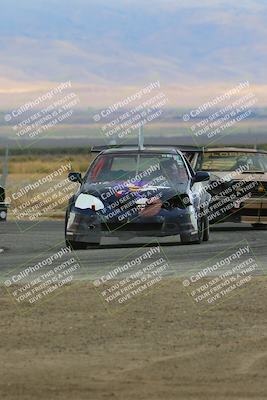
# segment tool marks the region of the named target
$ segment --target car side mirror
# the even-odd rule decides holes
[[[71,182],[75,182],[82,183],[82,178],[81,173],[77,172],[71,172],[68,174],[68,178]]]
[[[198,171],[195,175],[193,179],[194,183],[200,182],[207,181],[210,179],[210,174],[208,172],[202,171]]]
[[[5,200],[5,189],[0,186],[0,202],[4,202]]]

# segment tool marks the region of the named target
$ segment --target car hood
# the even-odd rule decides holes
[[[90,194],[101,198],[102,201],[107,201],[109,202],[115,200],[120,197],[128,196],[130,194],[137,198],[146,197],[150,192],[150,197],[157,194],[161,193],[163,199],[167,199],[173,196],[178,194],[182,194],[186,193],[188,185],[187,183],[178,184],[174,187],[170,186],[169,187],[160,185],[140,184],[125,185],[124,183],[116,182],[117,183],[103,182],[105,183],[88,184],[84,184],[81,189],[80,193],[86,194]]]
[[[228,180],[232,180],[239,181],[248,180],[252,180],[264,182],[267,182],[267,172],[263,173],[259,173],[251,171],[249,171],[245,173],[234,174],[234,171],[213,171],[215,172],[210,172],[210,180],[219,180],[227,178],[233,178]],[[250,176],[253,179],[249,179]]]

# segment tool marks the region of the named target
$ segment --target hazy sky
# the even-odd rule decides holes
[[[94,85],[139,86],[158,78],[164,85],[184,85],[188,87],[197,85],[232,84],[245,79],[256,85],[264,85],[266,81],[267,49],[267,0],[244,0],[240,2],[229,0],[107,0],[1,0],[0,27],[0,90],[4,92],[13,88],[37,86],[70,79],[80,85]]]

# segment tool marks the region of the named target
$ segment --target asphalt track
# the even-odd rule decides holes
[[[228,224],[224,223],[212,228],[209,242],[198,245],[182,245],[178,242],[179,238],[166,238],[159,240],[160,245],[166,256],[171,267],[167,273],[176,276],[183,276],[188,271],[205,266],[210,259],[219,260],[233,246],[237,247],[239,243],[249,245],[255,256],[260,269],[257,273],[265,275],[267,271],[267,230],[253,230],[250,225],[240,224]],[[11,271],[20,269],[44,259],[50,254],[54,253],[64,247],[64,221],[40,221],[33,226],[30,222],[19,223],[13,222],[6,222],[0,223],[0,246],[3,250],[0,254],[0,281],[4,281]],[[104,239],[101,248],[76,251],[75,255],[79,260],[82,267],[76,275],[74,279],[94,279],[103,273],[109,271],[112,265],[118,264],[119,260],[126,260],[129,254],[141,254],[143,244],[152,242],[153,247],[158,245],[155,238],[140,238],[125,242],[120,242],[116,239]]]

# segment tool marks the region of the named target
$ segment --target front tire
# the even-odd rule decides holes
[[[201,244],[202,241],[207,241],[209,238],[209,233],[210,232],[206,233],[205,228],[205,223],[207,227],[207,222],[205,222],[207,218],[208,217],[204,217],[199,221],[198,225],[198,229],[197,238],[195,237],[192,238],[192,236],[188,234],[182,234],[180,235],[181,243],[184,244]],[[209,228],[209,223],[208,226]]]
[[[267,229],[267,225],[266,224],[256,223],[255,224],[251,224],[253,229],[258,230],[265,230]]]
[[[85,242],[73,241],[66,238],[67,230],[67,225],[69,216],[69,212],[67,209],[65,217],[65,240],[66,246],[71,248],[73,250],[84,250],[88,248],[90,244]]]
[[[69,216],[68,209],[65,216],[65,240],[66,246],[71,248],[73,250],[84,250],[88,248],[97,248],[100,246],[100,242],[95,243],[91,243],[76,241],[72,241],[74,240],[67,239],[67,225]]]
[[[86,249],[88,245],[87,243],[74,241],[66,240],[66,245],[67,247],[71,247],[72,250],[82,250]]]
[[[208,240],[209,242],[210,230],[210,226],[208,216],[205,216],[204,219],[204,226],[203,241],[207,242]]]

